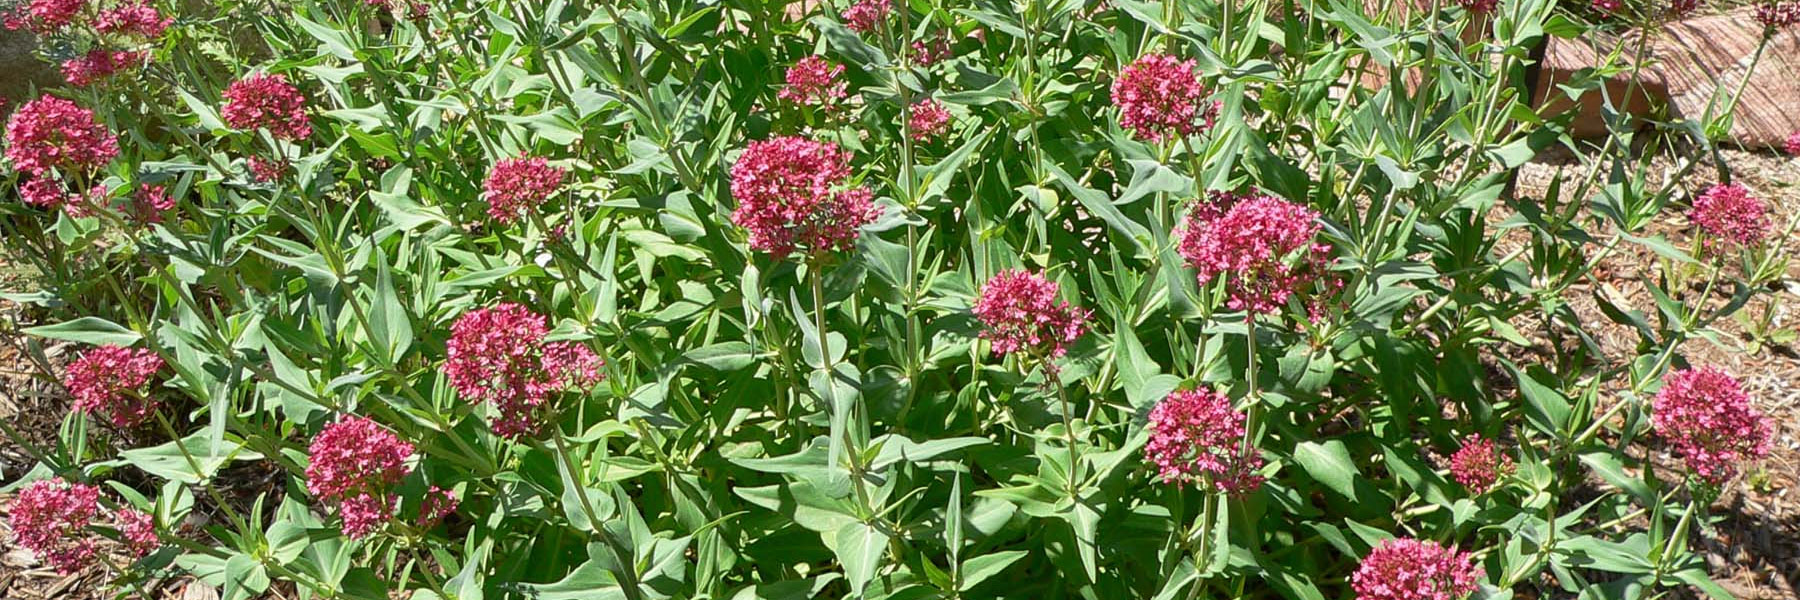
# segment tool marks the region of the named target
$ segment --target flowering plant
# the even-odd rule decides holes
[[[0,227],[9,277],[1,326],[60,410],[10,419],[1,431],[33,463],[0,491],[11,538],[35,559],[127,595],[163,597],[168,581],[194,581],[231,600],[271,595],[353,599],[1224,598],[1436,600],[1723,593],[1696,542],[1723,544],[1730,494],[1758,494],[1762,461],[1791,427],[1767,417],[1755,381],[1725,366],[1746,347],[1730,316],[1775,312],[1795,223],[1772,185],[1715,158],[1736,98],[1720,98],[1716,114],[1641,119],[1611,106],[1608,76],[1651,81],[1626,55],[1548,90],[1526,89],[1535,50],[1552,35],[1579,39],[1642,17],[1641,7],[1523,0],[1466,0],[1423,11],[1374,11],[1359,4],[1107,1],[551,2],[174,3],[161,0],[27,0],[0,5],[9,25],[39,33],[68,81],[10,106],[0,167]],[[1605,139],[1580,140],[1573,123],[1582,103],[1613,115]],[[1546,184],[1528,182],[1537,154],[1579,157]]]

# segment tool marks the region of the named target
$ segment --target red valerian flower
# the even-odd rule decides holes
[[[1204,100],[1208,90],[1197,78],[1195,60],[1180,61],[1171,55],[1152,54],[1141,57],[1128,66],[1112,84],[1111,99],[1121,110],[1120,125],[1132,130],[1137,138],[1155,142],[1187,135],[1210,128],[1216,116],[1218,104]]]
[[[909,111],[908,132],[916,140],[925,141],[941,136],[947,131],[951,116],[942,103],[932,99],[925,99],[913,104]]]
[[[434,485],[429,487],[423,498],[416,524],[423,529],[429,529],[441,523],[445,518],[454,513],[459,504],[459,500],[452,491]]]
[[[949,39],[944,35],[940,33],[934,35],[928,40],[922,40],[911,42],[911,60],[920,67],[930,67],[953,56]]]
[[[891,0],[859,0],[844,11],[841,16],[847,27],[853,31],[864,34],[876,31],[885,21],[892,9]]]
[[[985,283],[973,309],[974,314],[984,326],[981,337],[990,341],[996,354],[1003,355],[1021,352],[1038,359],[1063,357],[1066,353],[1067,346],[1077,341],[1084,331],[1089,312],[1058,299],[1059,285],[1039,275],[1022,269],[1006,269],[996,274]],[[1045,360],[1045,367],[1054,369],[1054,363]]]
[[[154,414],[158,404],[147,394],[147,387],[164,365],[163,359],[151,350],[128,348],[115,345],[105,345],[87,351],[65,369],[63,384],[73,397],[75,410],[87,413],[105,415],[116,427],[127,428],[140,424]]]
[[[1610,17],[1618,12],[1623,6],[1622,0],[1592,0],[1592,6],[1595,11],[1602,15]]]
[[[288,140],[301,140],[310,136],[312,132],[304,95],[281,74],[254,73],[229,85],[224,93],[225,101],[221,114],[228,125],[239,130],[265,129],[278,138]]]
[[[68,100],[52,96],[44,96],[24,104],[11,116],[6,129],[6,156],[18,170],[42,177],[53,169],[86,172],[99,169],[118,156],[119,150],[116,137],[96,121],[93,113]]]
[[[872,222],[881,214],[867,188],[849,186],[849,154],[834,144],[795,136],[785,136],[751,143],[731,168],[731,194],[740,203],[732,215],[733,223],[748,230],[750,249],[767,252],[778,261],[799,249],[813,255],[851,249],[862,227]]]
[[[175,200],[169,196],[166,187],[149,184],[142,184],[131,194],[125,213],[135,222],[141,224],[158,223],[162,221],[163,214],[175,207]]]
[[[1470,555],[1432,542],[1406,538],[1382,540],[1363,560],[1351,579],[1357,600],[1457,600],[1475,592],[1481,573]]]
[[[1753,16],[1754,20],[1763,25],[1766,31],[1771,34],[1780,29],[1800,24],[1800,0],[1769,0],[1758,5]]]
[[[83,56],[71,59],[62,64],[61,71],[66,81],[72,86],[84,87],[111,77],[119,72],[142,64],[145,56],[142,52],[109,50],[104,48],[95,48]]]
[[[60,208],[68,199],[67,193],[59,183],[47,178],[35,178],[26,181],[20,185],[18,190],[20,198],[25,204],[39,207],[48,210],[54,210]]]
[[[527,214],[556,193],[561,186],[567,170],[550,166],[546,158],[521,156],[497,161],[490,171],[484,183],[484,190],[489,202],[488,215],[503,226],[513,222]]]
[[[1800,156],[1800,131],[1796,131],[1786,139],[1785,150],[1791,155],[1796,156]]]
[[[1495,442],[1478,434],[1472,434],[1463,440],[1463,446],[1451,456],[1451,472],[1454,479],[1476,495],[1489,491],[1501,477],[1514,472],[1515,466],[1511,457],[1499,451]]]
[[[841,65],[832,63],[817,55],[812,55],[804,58],[788,69],[785,76],[786,86],[778,92],[778,98],[795,104],[827,107],[846,95],[846,83],[838,80],[845,68]]]
[[[254,156],[245,160],[254,180],[259,183],[269,183],[277,181],[286,171],[287,165],[286,159],[270,160]]]
[[[338,504],[345,534],[354,539],[363,538],[377,530],[392,512],[394,500],[392,490],[412,470],[405,463],[413,455],[414,447],[369,418],[352,416],[327,425],[309,445],[310,462],[306,469],[308,490],[319,499]]]
[[[1702,366],[1697,368],[1674,371],[1666,376],[1653,404],[1652,422],[1656,431],[1703,481],[1716,485],[1726,481],[1737,472],[1739,463],[1766,456],[1770,450],[1771,427],[1767,418],[1753,407],[1748,396],[1734,377],[1717,367]]]
[[[1203,287],[1219,276],[1227,277],[1227,306],[1233,309],[1273,315],[1286,305],[1288,299],[1322,278],[1331,248],[1312,241],[1320,228],[1317,210],[1269,196],[1239,197],[1222,193],[1194,207],[1177,233],[1178,251],[1197,272],[1198,281]],[[1312,309],[1312,317],[1317,321],[1318,311]]]
[[[1669,11],[1671,15],[1677,18],[1681,18],[1690,14],[1700,6],[1702,0],[1670,0]]]
[[[95,555],[97,545],[85,529],[99,510],[99,489],[91,485],[67,482],[59,477],[33,482],[22,489],[11,506],[10,525],[17,543],[63,574],[68,574],[89,564]]]
[[[520,304],[507,302],[465,313],[452,325],[445,374],[464,399],[494,404],[500,414],[490,426],[497,434],[512,437],[534,433],[541,427],[548,402],[556,392],[590,387],[601,380],[604,361],[585,345],[571,342],[546,342],[548,331],[544,318]]]
[[[72,24],[86,7],[86,0],[29,0],[16,7],[14,11],[4,17],[4,26],[10,30],[27,30],[40,35],[53,34]]]
[[[151,40],[159,37],[172,22],[172,19],[163,16],[154,8],[143,2],[131,2],[122,4],[100,11],[94,22],[95,28],[102,33],[131,36]]]
[[[1228,396],[1210,388],[1173,391],[1151,411],[1149,418],[1150,437],[1144,449],[1146,458],[1157,467],[1163,480],[1172,483],[1191,482],[1234,495],[1245,494],[1259,488],[1264,478],[1257,472],[1265,464],[1261,455],[1253,451],[1245,452],[1243,446],[1246,433],[1246,415],[1234,409]]]
[[[1769,217],[1770,207],[1762,200],[1752,195],[1749,189],[1738,183],[1713,185],[1694,200],[1688,217],[1709,235],[1731,241],[1741,245],[1753,245],[1766,237],[1771,226]]]
[[[114,515],[115,525],[119,531],[123,542],[128,552],[135,557],[142,557],[156,550],[161,544],[155,528],[153,517],[141,511],[127,508],[116,511]]]

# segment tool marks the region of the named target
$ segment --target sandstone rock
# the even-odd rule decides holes
[[[1763,27],[1752,19],[1753,8],[1745,7],[1720,15],[1671,23],[1656,35],[1653,55],[1659,75],[1666,85],[1676,115],[1697,119],[1704,115],[1717,90],[1724,86],[1724,96],[1736,91],[1762,39]],[[1748,147],[1779,147],[1792,132],[1800,131],[1800,31],[1791,28],[1771,38],[1745,89],[1744,97],[1739,101],[1729,138]]]

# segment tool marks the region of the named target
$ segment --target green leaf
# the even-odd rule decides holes
[[[152,475],[171,481],[193,484],[209,479],[226,464],[234,460],[248,461],[261,459],[262,455],[253,451],[245,450],[243,444],[228,438],[221,443],[217,453],[212,453],[213,446],[207,432],[198,432],[181,440],[179,446],[173,441],[152,447],[127,450],[120,453],[122,459]]]
[[[1294,459],[1309,476],[1320,483],[1354,502],[1357,498],[1355,482],[1362,475],[1352,459],[1347,448],[1341,440],[1329,440],[1323,443],[1308,441],[1300,442],[1295,448]]]
[[[861,595],[875,576],[889,543],[889,536],[873,526],[859,521],[845,524],[836,531],[836,551],[853,594]]]
[[[139,334],[110,321],[97,317],[88,316],[52,325],[34,327],[23,329],[24,333],[45,338],[65,340],[95,345],[108,345],[130,346],[142,339]]]
[[[958,590],[966,592],[986,580],[999,573],[1015,562],[1027,555],[1027,551],[1019,550],[1012,550],[978,556],[964,562],[960,573],[962,578]]]

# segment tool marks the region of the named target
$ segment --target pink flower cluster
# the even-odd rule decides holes
[[[1771,0],[1759,4],[1756,8],[1753,18],[1771,32],[1775,30],[1800,24],[1800,0]]]
[[[78,87],[84,87],[111,77],[121,71],[141,65],[147,55],[137,51],[111,50],[104,48],[94,48],[84,55],[64,62],[61,67],[61,71],[68,84]]]
[[[838,80],[844,69],[842,65],[831,63],[818,55],[811,55],[802,59],[787,70],[785,77],[786,86],[777,93],[779,99],[801,105],[828,106],[846,95],[846,83]]]
[[[1748,188],[1736,183],[1713,185],[1694,200],[1689,218],[1709,235],[1731,241],[1741,245],[1753,245],[1766,237],[1771,226],[1769,217],[1770,207],[1762,200],[1753,196]]]
[[[312,132],[304,95],[281,74],[254,73],[230,84],[224,93],[225,102],[222,111],[222,116],[228,125],[239,130],[265,129],[278,138],[288,140],[301,140],[310,136]]]
[[[1478,434],[1472,434],[1463,440],[1463,446],[1451,456],[1451,472],[1454,479],[1474,494],[1482,494],[1491,489],[1501,477],[1514,472],[1515,466],[1511,457],[1499,451],[1495,442]]]
[[[99,489],[91,485],[67,482],[60,478],[32,482],[20,491],[11,508],[10,525],[19,544],[62,573],[68,573],[87,565],[96,553],[96,545],[85,529],[99,511]]]
[[[527,214],[548,199],[560,189],[567,170],[550,166],[546,158],[522,156],[496,161],[483,184],[489,203],[488,215],[501,225],[510,224]]]
[[[1352,587],[1358,600],[1457,600],[1475,592],[1481,573],[1470,555],[1432,542],[1406,538],[1382,540],[1362,561],[1352,578]]]
[[[163,16],[154,8],[143,2],[132,2],[122,4],[100,11],[94,22],[96,30],[102,33],[137,37],[148,40],[158,38],[173,21]]]
[[[1476,14],[1486,14],[1492,12],[1498,4],[1498,0],[1457,0],[1457,3],[1468,12]]]
[[[1195,206],[1178,231],[1178,251],[1197,272],[1198,281],[1203,287],[1219,276],[1230,277],[1227,283],[1228,307],[1267,314],[1277,313],[1295,295],[1323,276],[1330,249],[1327,245],[1314,243],[1313,239],[1319,230],[1318,212],[1307,207],[1270,196],[1239,197],[1227,194],[1220,194]],[[1318,307],[1314,305],[1312,318],[1318,320]]]
[[[1173,391],[1151,411],[1149,417],[1150,438],[1144,449],[1146,459],[1156,465],[1163,480],[1172,483],[1192,482],[1234,495],[1240,495],[1256,490],[1264,479],[1258,472],[1265,462],[1259,453],[1244,451],[1243,445],[1246,434],[1246,415],[1234,409],[1228,396],[1210,388]]]
[[[81,108],[71,101],[53,96],[44,96],[22,105],[11,117],[6,128],[6,156],[16,169],[37,176],[44,176],[53,169],[68,171],[88,172],[103,167],[118,155],[119,149],[116,137],[98,122],[91,111]]]
[[[128,552],[135,556],[142,557],[156,550],[161,544],[155,528],[153,517],[147,513],[133,509],[121,509],[115,513],[115,524],[120,533],[123,542]]]
[[[915,103],[911,106],[909,112],[908,131],[915,140],[924,141],[941,136],[947,131],[951,117],[944,105],[934,99],[926,99]]]
[[[1796,131],[1787,138],[1784,148],[1788,154],[1795,156],[1800,156],[1800,131]]]
[[[891,0],[858,0],[841,14],[841,18],[849,29],[864,34],[877,31],[889,15],[892,9]]]
[[[1041,275],[1022,269],[1006,269],[996,274],[985,283],[972,312],[984,326],[981,337],[990,341],[996,355],[1022,353],[1039,360],[1064,356],[1068,345],[1077,341],[1084,331],[1089,312],[1058,299],[1059,285]],[[1054,368],[1054,364],[1045,360],[1046,368]]]
[[[1617,13],[1623,6],[1623,0],[1591,0],[1592,8],[1598,13],[1604,16],[1611,16]]]
[[[429,529],[439,524],[450,515],[454,513],[459,504],[459,500],[452,491],[433,485],[428,488],[422,500],[420,511],[416,523],[421,529]]]
[[[4,26],[10,30],[27,30],[41,35],[55,33],[72,24],[86,7],[86,0],[29,0],[15,7],[14,12],[8,14],[3,18]]]
[[[129,348],[113,345],[105,345],[87,351],[65,369],[63,384],[73,397],[75,410],[93,414],[104,414],[116,427],[127,428],[136,426],[154,414],[158,404],[147,394],[147,387],[164,364],[164,360],[151,350]]]
[[[953,56],[949,40],[944,34],[936,34],[929,39],[916,41],[911,44],[911,60],[920,67],[929,67]]]
[[[316,497],[324,501],[337,503],[345,534],[355,540],[372,534],[385,523],[393,510],[392,489],[412,470],[405,464],[413,453],[414,447],[369,418],[352,416],[330,424],[316,435],[309,446],[310,461],[306,471],[308,489]]]
[[[1709,365],[1675,371],[1666,376],[1653,404],[1652,422],[1656,431],[1701,479],[1712,484],[1723,483],[1736,473],[1739,463],[1767,455],[1770,449],[1771,427],[1767,418],[1754,408],[1737,380],[1721,369]]]
[[[1196,60],[1180,61],[1173,56],[1162,54],[1151,54],[1139,58],[1124,69],[1112,86],[1111,99],[1121,110],[1120,126],[1133,130],[1136,137],[1154,142],[1177,138],[1210,128],[1216,116],[1218,104],[1204,100],[1208,90],[1196,77]]]
[[[161,223],[163,214],[175,208],[175,200],[169,196],[166,187],[149,184],[141,184],[130,196],[130,200],[125,211],[128,217],[139,224]]]
[[[752,142],[731,168],[731,193],[739,204],[732,216],[733,223],[748,230],[751,249],[767,252],[779,261],[799,249],[814,255],[851,249],[862,227],[874,221],[880,213],[867,188],[849,186],[850,169],[849,154],[833,144],[794,135]]]
[[[452,325],[445,371],[451,383],[465,399],[494,404],[501,415],[490,425],[496,433],[511,437],[535,433],[544,419],[548,402],[555,393],[570,389],[586,388],[599,382],[604,361],[585,345],[572,342],[547,342],[545,318],[516,303],[501,303],[491,307],[473,310],[463,315]]]
[[[270,183],[278,180],[287,170],[287,162],[283,159],[272,160],[253,156],[247,159],[246,163],[254,180],[259,183]]]

